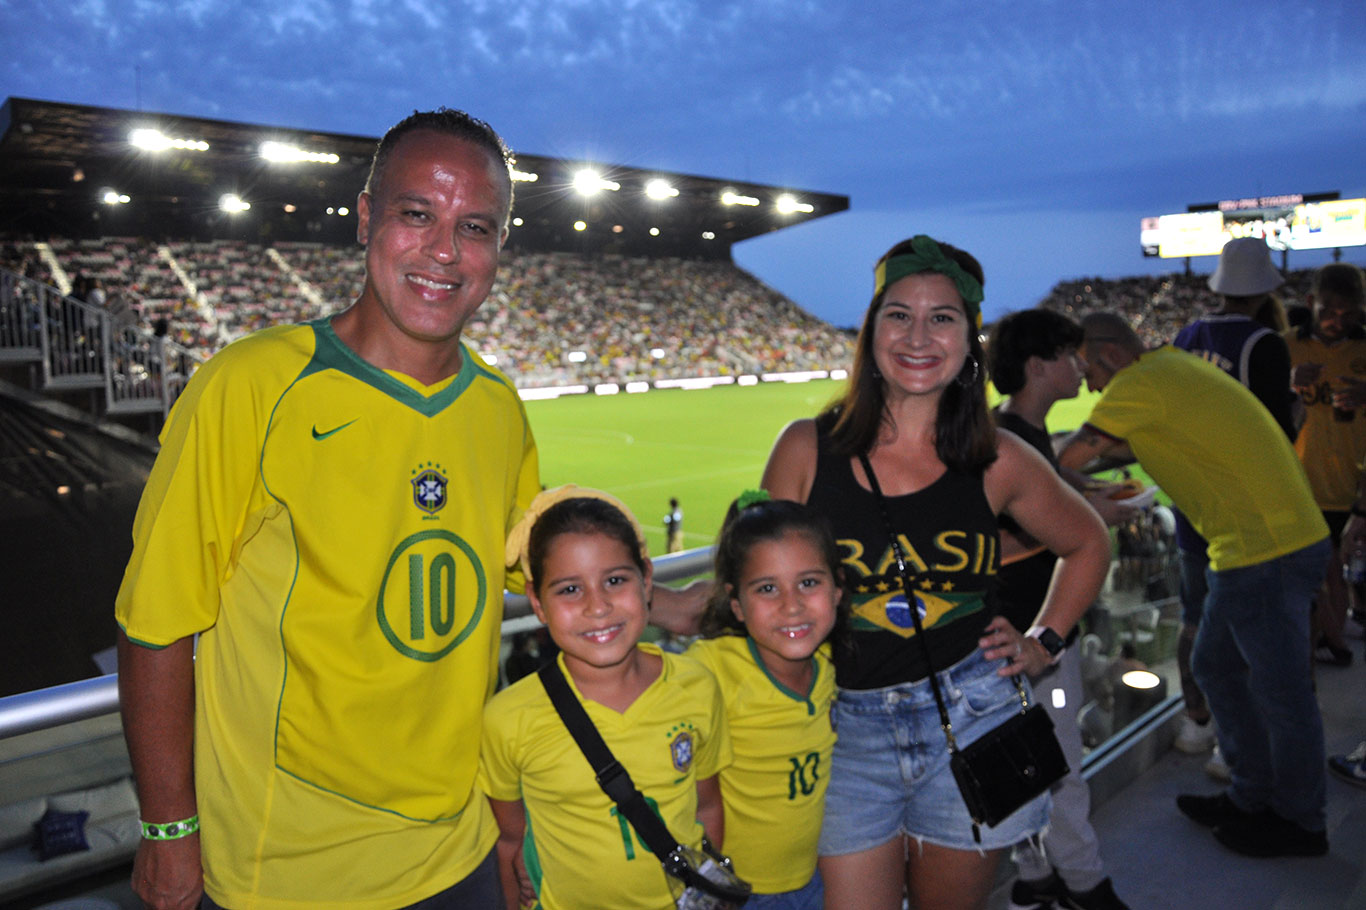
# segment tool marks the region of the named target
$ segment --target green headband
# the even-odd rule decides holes
[[[937,242],[926,235],[917,235],[911,239],[911,250],[880,261],[875,268],[875,282],[874,297],[880,296],[887,287],[907,276],[930,271],[942,274],[952,280],[963,301],[967,314],[979,331],[982,325],[980,305],[984,298],[982,285],[955,261],[944,254]]]
[[[771,501],[771,496],[766,490],[758,489],[750,489],[743,492],[737,499],[736,505],[737,511],[743,511],[752,506]]]

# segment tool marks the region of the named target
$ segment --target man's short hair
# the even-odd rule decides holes
[[[1129,322],[1124,318],[1111,312],[1093,312],[1086,315],[1081,321],[1084,337],[1084,343],[1113,343],[1136,356],[1143,353],[1143,343]]]
[[[1081,325],[1058,313],[1042,309],[1031,309],[1010,314],[997,321],[992,329],[987,349],[987,366],[990,379],[1000,394],[1012,395],[1024,388],[1026,383],[1025,366],[1030,357],[1052,360],[1068,351],[1079,348],[1084,338]]]
[[[1321,299],[1324,294],[1331,294],[1357,306],[1366,305],[1366,284],[1363,280],[1363,271],[1351,263],[1334,263],[1322,267],[1314,275],[1312,281],[1312,291],[1316,299]]]
[[[511,212],[513,193],[511,173],[515,158],[499,134],[487,123],[463,111],[442,107],[432,111],[417,111],[392,126],[381,139],[376,148],[364,189],[366,193],[373,193],[381,179],[389,158],[399,141],[408,134],[422,129],[447,134],[471,143],[488,152],[495,161],[499,162],[506,181],[508,200],[507,211]]]

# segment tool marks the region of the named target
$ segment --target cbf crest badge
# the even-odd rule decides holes
[[[420,465],[413,470],[411,480],[413,501],[417,508],[432,517],[446,505],[448,480],[441,472],[441,465],[430,462]]]
[[[680,773],[685,773],[690,769],[694,756],[692,724],[684,723],[675,726],[669,731],[670,743],[669,748],[673,767]]]

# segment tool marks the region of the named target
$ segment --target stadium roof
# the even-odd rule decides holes
[[[141,235],[174,238],[234,238],[258,242],[289,240],[347,243],[355,239],[354,208],[377,138],[10,97],[0,109],[0,232],[41,236]],[[729,259],[732,243],[849,208],[849,197],[792,188],[518,153],[514,225],[509,242],[514,248]],[[597,193],[587,197],[574,186],[589,167],[597,174]],[[251,208],[229,213],[219,203],[231,193]],[[272,160],[261,147],[274,142]]]

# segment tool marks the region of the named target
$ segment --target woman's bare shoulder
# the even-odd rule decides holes
[[[815,419],[805,418],[790,422],[780,433],[771,452],[760,485],[776,498],[805,502],[808,498],[815,473],[817,458],[817,432]]]

